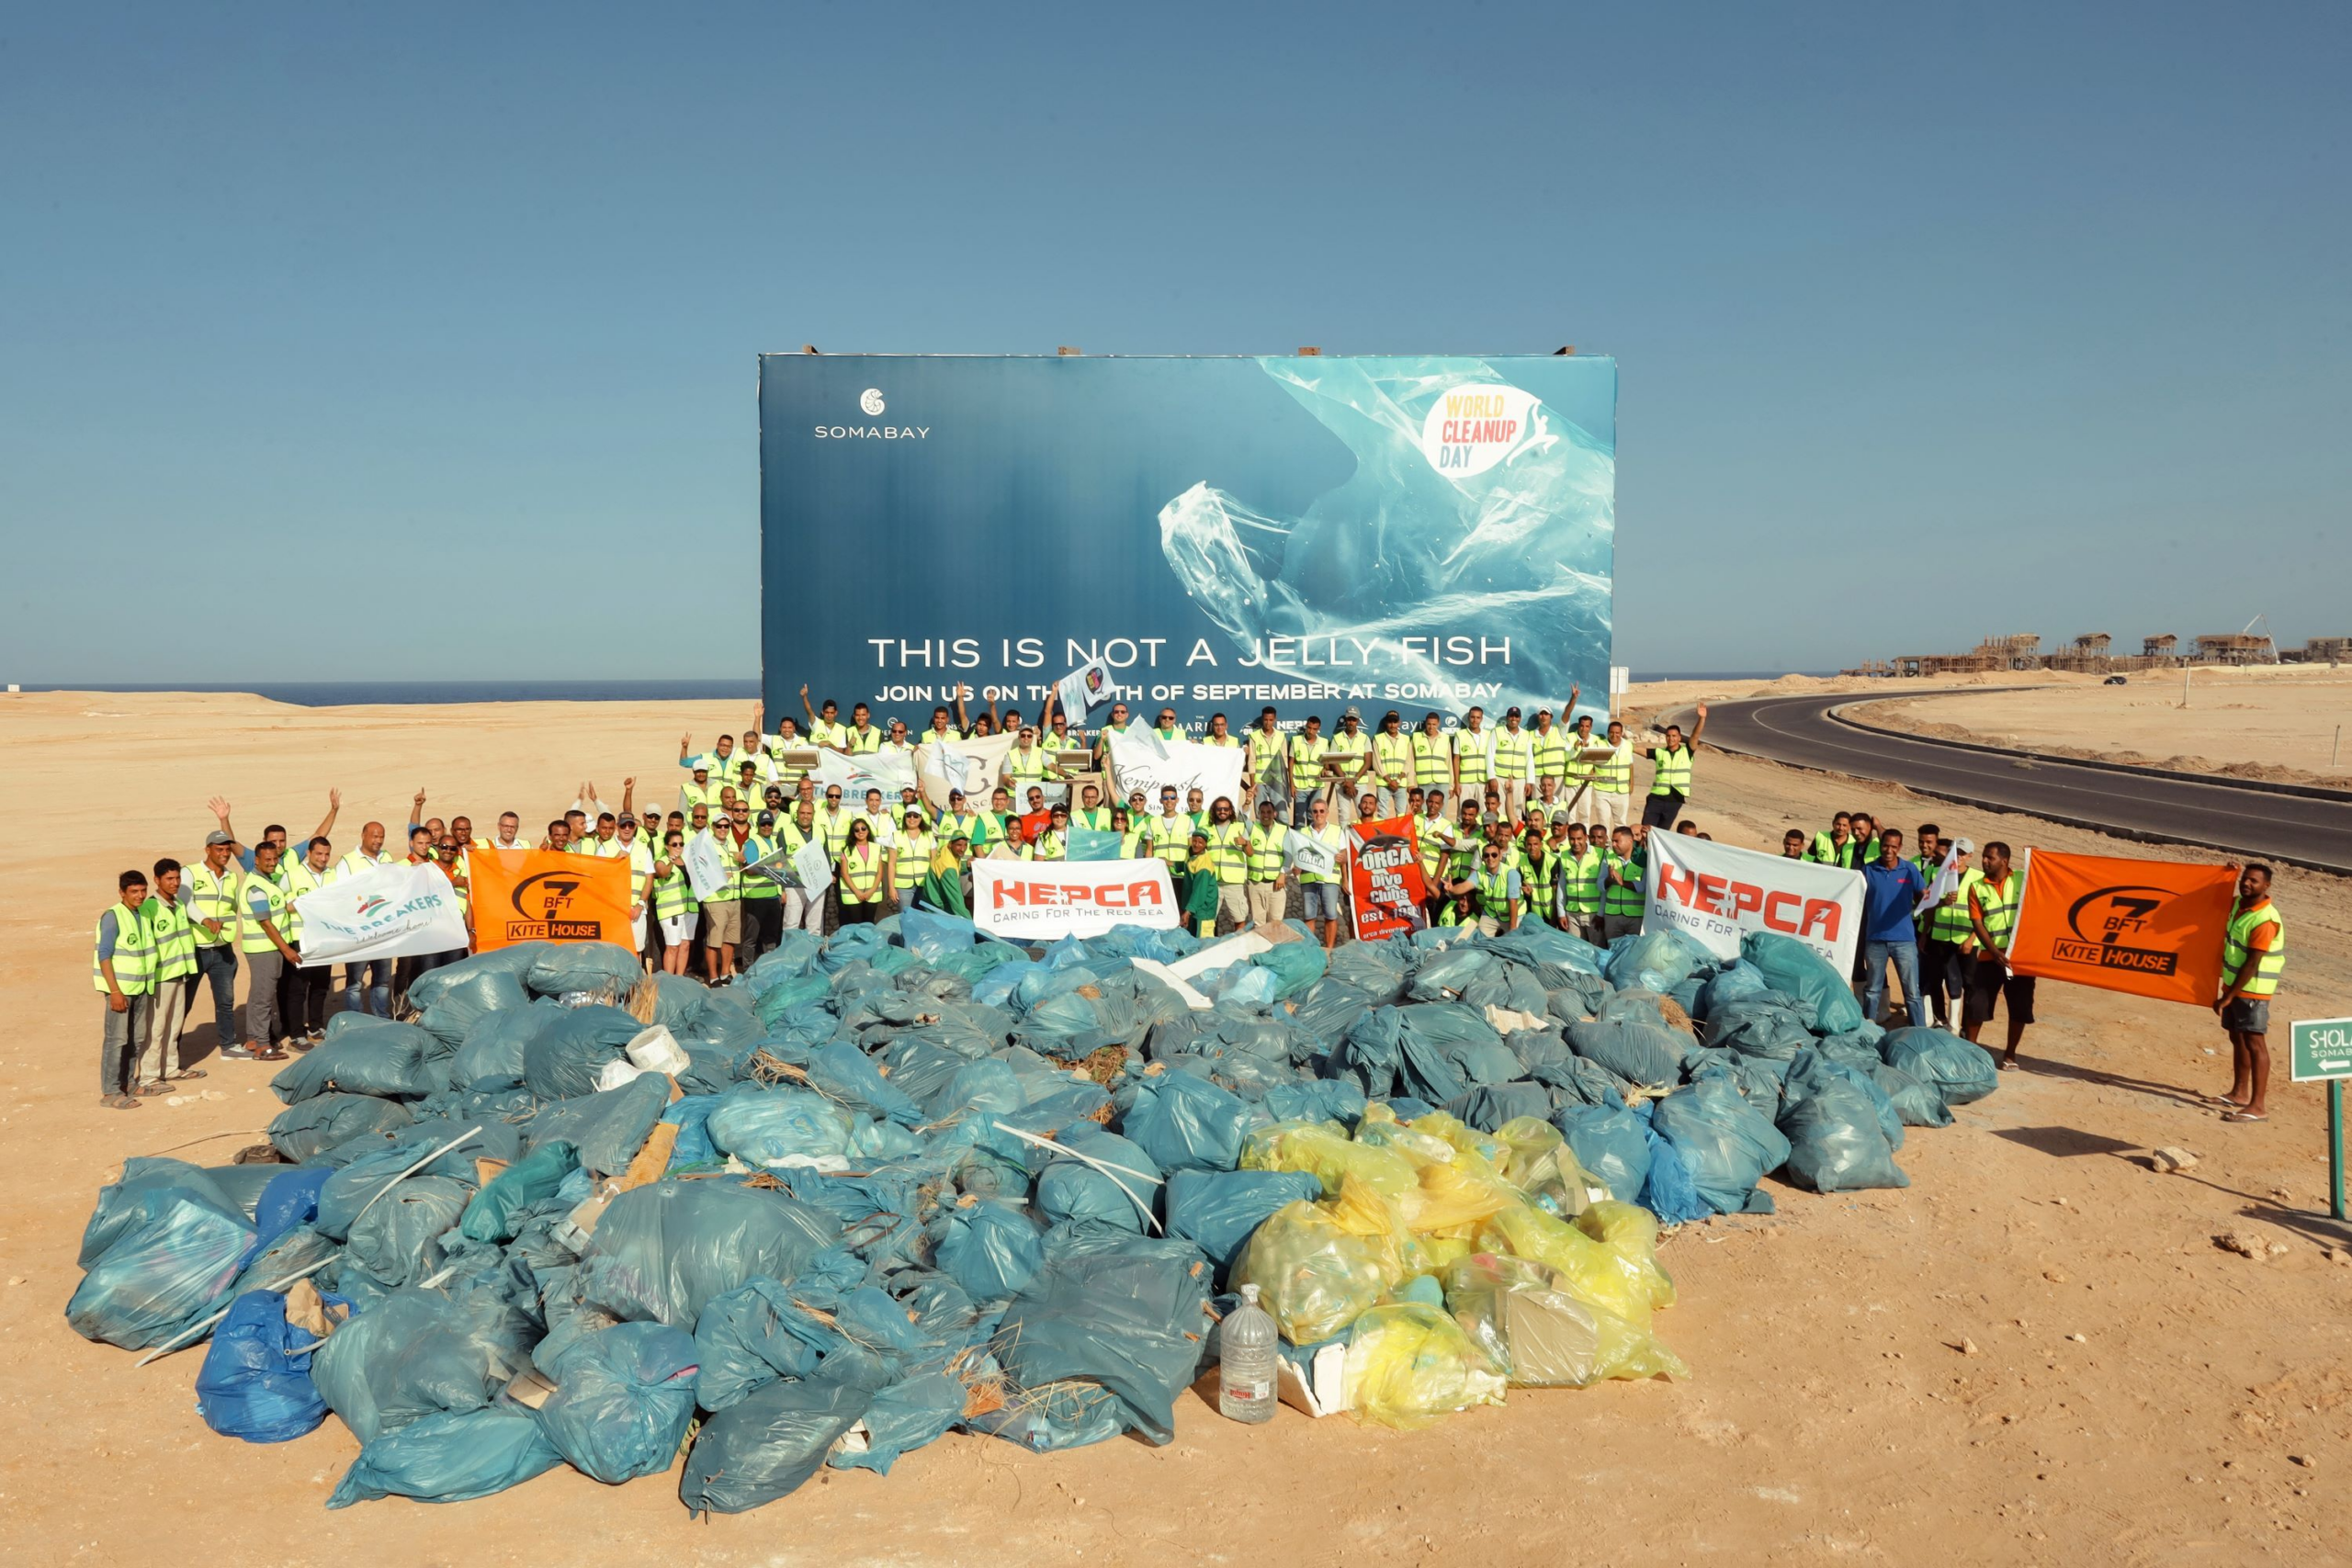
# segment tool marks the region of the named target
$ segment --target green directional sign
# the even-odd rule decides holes
[[[2302,1081],[2352,1077],[2352,1018],[2293,1022],[2290,1026],[2290,1076],[2293,1081]]]

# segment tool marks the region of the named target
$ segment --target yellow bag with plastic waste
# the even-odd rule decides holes
[[[1558,1289],[1551,1270],[1533,1260],[1480,1253],[1449,1266],[1444,1276],[1447,1306],[1463,1331],[1514,1385],[1587,1387],[1607,1379],[1688,1378],[1690,1370],[1649,1331],[1618,1314]]]
[[[1590,1303],[1614,1313],[1646,1330],[1654,1309],[1654,1288],[1666,1278],[1653,1258],[1628,1255],[1626,1249],[1637,1245],[1638,1238],[1621,1228],[1614,1242],[1605,1241],[1573,1224],[1524,1205],[1498,1213],[1481,1228],[1478,1240],[1484,1249],[1540,1262],[1558,1275],[1562,1288]]]
[[[1338,1335],[1412,1273],[1421,1272],[1419,1246],[1403,1227],[1394,1207],[1369,1186],[1351,1179],[1343,1182],[1340,1198],[1324,1202],[1293,1201],[1264,1221],[1250,1236],[1230,1273],[1233,1290],[1250,1282],[1259,1286],[1261,1304],[1274,1317],[1283,1336],[1295,1345],[1307,1345]]]
[[[1346,1352],[1345,1406],[1364,1420],[1395,1427],[1424,1426],[1439,1416],[1477,1404],[1502,1403],[1505,1380],[1458,1323],[1442,1309],[1419,1303],[1402,1303],[1374,1307],[1355,1322]]]
[[[1397,1122],[1391,1114],[1374,1118],[1368,1110],[1357,1131],[1356,1141],[1360,1146],[1391,1152],[1416,1168],[1453,1162],[1458,1153],[1454,1145],[1434,1132],[1424,1130],[1418,1124]]]
[[[1469,1241],[1476,1236],[1477,1225],[1506,1209],[1524,1204],[1527,1199],[1475,1156],[1464,1156],[1454,1163],[1425,1165],[1420,1170],[1418,1190],[1401,1202],[1405,1222],[1412,1232],[1422,1236],[1442,1235]]]
[[[1675,1285],[1656,1258],[1659,1226],[1655,1213],[1638,1205],[1603,1199],[1588,1206],[1575,1220],[1578,1229],[1604,1244],[1628,1264],[1647,1287],[1653,1310],[1672,1306],[1677,1299]]]
[[[1507,1156],[1498,1168],[1504,1178],[1525,1193],[1533,1206],[1563,1218],[1575,1218],[1591,1202],[1608,1196],[1608,1188],[1582,1167],[1558,1130],[1548,1122],[1531,1117],[1507,1122],[1494,1136],[1507,1148]]]
[[[1277,1123],[1257,1130],[1246,1139],[1238,1166],[1244,1170],[1312,1172],[1322,1181],[1326,1198],[1338,1195],[1345,1178],[1353,1176],[1389,1198],[1400,1199],[1417,1188],[1417,1163],[1395,1149],[1352,1141],[1334,1123],[1299,1121]]]

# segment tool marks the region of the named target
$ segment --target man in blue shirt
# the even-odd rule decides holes
[[[1863,917],[1865,1016],[1883,1024],[1887,964],[1893,961],[1913,1023],[1922,1022],[1916,927],[1913,920],[1914,910],[1928,890],[1917,866],[1901,857],[1903,836],[1899,829],[1887,829],[1881,838],[1879,858],[1860,867],[1865,879]]]

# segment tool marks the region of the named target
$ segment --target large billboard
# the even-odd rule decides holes
[[[1579,684],[1582,708],[1605,718],[1611,648],[1615,361],[1581,355],[1281,357],[894,356],[793,354],[761,356],[763,689],[770,720],[800,713],[799,689],[922,725],[958,683],[1034,717],[1054,682],[1090,659],[1108,661],[1125,697],[1147,716],[1170,705],[1193,728],[1222,710],[1238,730],[1270,703],[1289,721],[1359,705],[1369,728],[1392,705],[1406,716],[1559,706]]]

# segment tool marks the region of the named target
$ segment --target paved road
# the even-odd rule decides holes
[[[1830,708],[1871,699],[1848,695],[1806,696],[1712,705],[1705,741],[1729,751],[1895,784],[1962,802],[2020,811],[2141,839],[2189,843],[2352,874],[2352,795],[2323,798],[2276,793],[2223,783],[2182,780],[1977,750],[1860,728],[1828,716]]]

